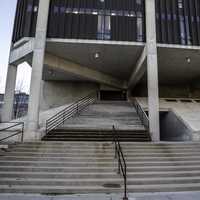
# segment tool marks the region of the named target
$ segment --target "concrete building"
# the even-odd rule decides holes
[[[26,61],[32,66],[32,73],[27,128],[31,132],[38,131],[39,111],[70,103],[94,91],[99,90],[101,99],[123,99],[127,97],[144,97],[148,99],[149,130],[154,141],[160,141],[159,114],[159,98],[199,98],[199,89],[198,79],[200,75],[199,65],[200,33],[199,11],[200,1],[142,0],[125,0],[121,1],[103,0],[83,0],[77,1],[67,0],[59,1],[19,0],[17,4],[16,15],[9,63],[3,120],[8,121],[11,117],[17,67],[21,62]]]
[[[42,194],[41,198],[53,198],[62,199],[59,195],[63,194],[71,199],[122,199],[135,198],[137,193],[200,191],[200,122],[200,94],[199,90],[200,64],[200,0],[18,0],[9,63],[3,112],[2,116],[4,121],[10,121],[12,117],[17,67],[20,63],[26,61],[32,66],[31,84],[27,118],[21,119],[26,121],[26,130],[23,138],[23,124],[19,122],[20,132],[14,124],[15,138],[24,142],[9,145],[9,150],[0,151],[0,198],[5,199],[3,193]],[[1,127],[0,141],[14,130]],[[166,200],[174,198],[166,196]]]

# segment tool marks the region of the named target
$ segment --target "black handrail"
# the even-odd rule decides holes
[[[87,96],[75,102],[69,106],[67,107],[63,110],[59,112],[50,118],[46,121],[46,134],[53,130],[62,124],[68,119],[74,116],[84,109],[86,107],[91,104],[95,102],[97,98],[98,92],[93,92]]]
[[[5,140],[15,136],[21,134],[21,142],[23,142],[24,134],[24,122],[1,122],[0,124],[13,124],[5,128],[1,129],[0,130],[0,134],[4,134],[5,131],[9,131],[10,130],[13,134],[0,139],[0,142],[5,141]],[[17,127],[20,126],[20,129],[18,130],[11,130],[16,127]]]
[[[142,122],[142,123],[145,127],[148,131],[149,129],[149,118],[146,113],[140,105],[137,100],[136,98],[134,101],[134,105],[137,113]]]
[[[122,173],[124,180],[124,195],[123,200],[128,200],[127,191],[127,167],[125,157],[124,157],[122,149],[120,143],[118,134],[117,129],[116,131],[114,124],[113,126],[113,140],[115,147],[115,158],[118,159],[118,173],[120,174]]]

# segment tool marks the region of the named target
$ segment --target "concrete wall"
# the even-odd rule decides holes
[[[74,82],[54,81],[42,81],[41,94],[40,106],[40,110],[46,110],[67,104],[71,103],[81,98],[86,96],[91,93],[91,92],[96,91],[99,89],[99,85],[94,83],[80,82]]]
[[[200,90],[197,86],[191,85],[159,85],[159,97],[162,98],[200,98]],[[132,93],[132,96],[143,97],[147,97],[147,86],[143,84],[139,84],[141,85],[137,85],[131,93]]]
[[[161,112],[160,115],[160,127],[161,141],[191,141],[192,139],[192,132],[184,123],[181,119],[179,119],[173,111],[168,111],[170,112]]]

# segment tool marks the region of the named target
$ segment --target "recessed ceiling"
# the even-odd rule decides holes
[[[51,54],[55,55],[73,62],[96,70],[112,76],[118,78],[122,80],[128,80],[131,74],[138,59],[141,54],[144,47],[143,44],[137,45],[103,44],[97,44],[74,42],[75,43],[65,42],[60,42],[48,41],[47,44],[46,51]],[[98,53],[98,58],[94,58],[96,53]]]

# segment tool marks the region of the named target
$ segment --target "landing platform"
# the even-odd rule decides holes
[[[191,140],[196,141],[200,141],[200,101],[199,99],[181,98],[160,98],[160,112],[171,112],[177,117],[178,121],[179,121],[184,124],[183,130],[183,132],[186,128],[188,133],[189,132],[191,136]],[[146,111],[148,111],[148,105],[147,98],[137,98],[138,102],[142,108]]]

